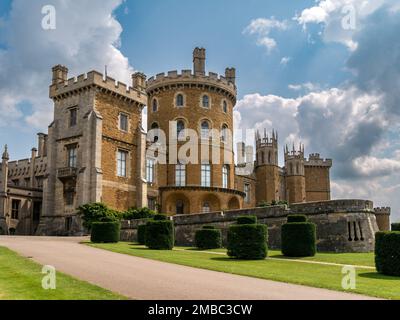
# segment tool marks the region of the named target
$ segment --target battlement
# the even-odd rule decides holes
[[[309,166],[328,167],[332,167],[332,159],[325,159],[321,158],[319,153],[313,153],[309,155],[309,159],[306,159],[305,162],[305,166]]]
[[[226,77],[213,72],[209,72],[208,74],[195,74],[190,70],[184,69],[180,73],[176,70],[169,71],[166,73],[160,73],[155,76],[149,78],[147,82],[147,87],[148,91],[152,90],[161,85],[171,84],[179,82],[183,84],[198,83],[203,83],[216,86],[220,88],[224,89],[228,91],[232,94],[236,96],[236,88],[235,84],[228,80]]]
[[[66,80],[61,79],[56,82],[53,79],[53,83],[50,87],[50,98],[55,99],[75,91],[77,92],[87,87],[96,86],[128,99],[136,101],[144,105],[147,103],[147,97],[144,90],[138,90],[137,88],[133,88],[108,76],[104,76],[101,72],[93,71],[70,78]],[[64,75],[65,79],[66,75]]]
[[[390,215],[391,213],[391,208],[389,207],[376,207],[375,209],[374,207],[375,214],[382,215]]]

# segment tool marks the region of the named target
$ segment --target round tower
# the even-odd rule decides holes
[[[205,73],[205,48],[196,48],[193,53],[193,70],[171,71],[166,74],[161,73],[149,79],[147,83],[148,105],[148,129],[158,129],[165,134],[166,154],[167,164],[157,163],[155,188],[159,190],[159,197],[162,212],[179,214],[196,213],[241,208],[243,203],[244,193],[234,189],[234,160],[232,134],[233,126],[233,109],[236,103],[235,70],[227,67],[225,77],[212,72]],[[198,138],[190,150],[187,150],[189,143],[194,141],[193,133]],[[181,160],[183,154],[186,161]]]
[[[289,203],[300,203],[306,201],[305,180],[305,173],[304,164],[305,160],[304,155],[304,145],[300,144],[299,149],[300,150],[296,150],[294,144],[291,152],[287,146],[284,150],[285,158],[286,184],[286,197]]]
[[[256,197],[256,202],[259,203],[265,201],[270,203],[281,200],[280,198],[279,189],[280,182],[278,162],[278,134],[273,129],[271,136],[267,134],[266,130],[264,130],[263,138],[257,130],[256,135],[256,163],[255,172],[257,180]]]

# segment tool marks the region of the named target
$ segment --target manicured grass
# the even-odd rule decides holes
[[[42,280],[45,275],[41,273],[42,266],[26,258],[20,256],[16,253],[4,247],[0,247],[0,300],[110,300],[125,299],[124,297],[83,281],[79,280],[58,272],[56,274],[56,289],[52,290],[46,290],[42,288]]]
[[[356,290],[346,290],[342,288],[342,267],[338,266],[271,259],[253,261],[235,260],[224,255],[225,249],[211,250],[221,254],[216,254],[209,251],[198,251],[191,248],[176,248],[172,251],[160,251],[147,249],[143,246],[125,242],[120,242],[116,244],[87,244],[91,246],[125,254],[182,265],[253,277],[329,289],[362,294],[391,299],[400,299],[400,277],[391,277],[378,274],[375,270],[370,268],[373,254],[319,254],[309,260],[357,265],[364,265],[368,268],[356,268]],[[273,251],[269,253],[273,257],[282,258],[279,251]]]

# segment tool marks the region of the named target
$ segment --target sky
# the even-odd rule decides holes
[[[63,64],[69,68],[71,77],[95,69],[102,72],[106,64],[110,76],[127,83],[133,71],[142,71],[149,77],[161,72],[192,68],[192,48],[199,46],[207,49],[207,70],[223,74],[226,67],[235,67],[237,71],[238,100],[234,114],[236,128],[278,129],[280,148],[285,144],[304,142],[307,154],[317,152],[324,158],[332,158],[331,185],[333,198],[357,198],[373,200],[376,206],[392,206],[392,220],[400,220],[400,142],[399,137],[400,95],[400,6],[396,0],[284,0],[280,1],[244,0],[102,0],[100,6],[97,0],[1,0],[0,6],[0,147],[7,143],[12,159],[27,158],[36,142],[36,132],[45,132],[52,119],[53,107],[48,95],[52,65]],[[42,13],[43,7],[49,5],[55,8],[55,29],[48,30],[41,25],[46,13]]]

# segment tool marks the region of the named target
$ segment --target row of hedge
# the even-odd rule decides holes
[[[90,204],[83,205],[78,208],[78,213],[81,217],[83,221],[83,226],[89,231],[90,231],[94,222],[117,222],[123,219],[126,220],[140,219],[149,218],[153,218],[157,213],[146,207],[138,209],[134,208],[129,209],[125,212],[121,212],[108,208],[105,204],[101,203],[92,203]]]

